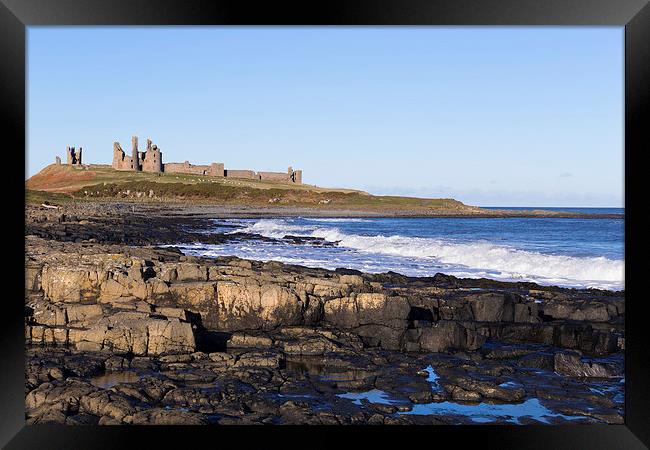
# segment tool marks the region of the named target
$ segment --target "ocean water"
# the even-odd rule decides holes
[[[483,277],[506,281],[532,281],[540,284],[582,288],[589,287],[616,290],[624,290],[624,219],[494,218],[298,218],[264,219],[215,219],[212,226],[202,232],[225,232],[235,235],[245,233],[257,235],[260,239],[233,240],[221,245],[190,244],[179,247],[187,254],[213,257],[229,255],[264,261],[274,260],[287,263],[331,269],[348,268],[373,273],[392,271],[411,276],[432,276],[439,272],[460,277],[477,278]],[[298,243],[289,237],[317,238]]]

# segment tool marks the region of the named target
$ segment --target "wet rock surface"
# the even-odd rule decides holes
[[[228,257],[212,259],[183,256],[177,249],[156,247],[161,244],[228,239],[232,237],[193,232],[206,218],[157,216],[151,211],[141,217],[130,215],[127,208],[91,206],[57,210],[33,208],[27,209],[25,326],[26,340],[26,412],[28,423],[104,424],[344,424],[623,423],[624,293],[544,287],[533,284],[459,279],[441,274],[427,278],[412,278],[393,273],[371,275],[344,269],[334,271]]]

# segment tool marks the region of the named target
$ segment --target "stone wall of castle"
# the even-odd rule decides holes
[[[120,145],[119,142],[114,142],[113,147],[113,158],[112,167],[117,170],[128,170],[132,171],[136,170],[134,165],[133,158],[125,154]]]
[[[273,172],[257,172],[258,177],[260,180],[273,181],[283,182],[287,182],[291,181],[290,179],[290,175],[285,173]]]
[[[164,172],[169,173],[181,173],[222,177],[224,176],[224,163],[213,163],[209,165],[194,165],[189,163],[189,161],[185,161],[184,163],[164,163]]]
[[[257,179],[257,175],[254,171],[250,170],[227,169],[225,171],[225,176],[227,177],[234,178]]]
[[[302,176],[302,171],[294,171],[291,166],[286,173],[276,172],[257,172],[257,178],[260,180],[274,181],[278,182],[293,183],[298,183],[296,175],[297,173],[301,184]]]

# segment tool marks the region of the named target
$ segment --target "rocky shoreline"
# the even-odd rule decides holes
[[[188,204],[180,200],[151,201],[146,199],[122,199],[118,200],[94,199],[92,201],[78,200],[73,203],[66,203],[66,208],[80,209],[85,211],[98,208],[119,211],[133,210],[142,213],[149,211],[159,217],[247,218],[319,217],[326,218],[424,218],[433,217],[456,218],[555,218],[578,219],[624,219],[624,214],[616,213],[583,213],[560,211],[538,210],[494,210],[468,206],[464,209],[403,208],[399,209],[358,207],[354,208],[328,207],[278,206],[220,205],[205,203],[196,203]]]
[[[28,423],[103,424],[417,424],[536,423],[623,423],[625,293],[621,292],[563,289],[532,284],[462,279],[443,275],[427,278],[410,278],[395,273],[369,274],[343,269],[334,271],[227,257],[212,259],[185,256],[174,247],[163,248],[159,245],[248,239],[245,235],[204,234],[195,231],[206,217],[193,209],[170,211],[163,206],[136,209],[129,205],[83,204],[56,209],[33,207],[26,208],[26,291],[25,310],[26,354],[26,415]]]

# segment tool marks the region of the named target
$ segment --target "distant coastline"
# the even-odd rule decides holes
[[[479,206],[483,209],[492,210],[528,211],[533,210],[539,210],[570,213],[591,214],[618,214],[625,215],[625,208],[621,207],[560,207],[538,206],[511,206],[507,207],[501,206]]]

